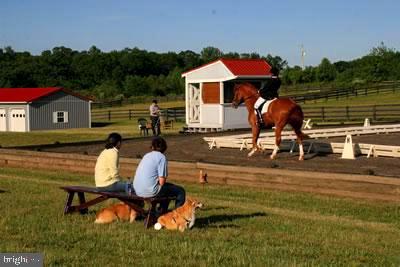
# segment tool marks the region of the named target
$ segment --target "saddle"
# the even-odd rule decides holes
[[[263,120],[262,115],[268,112],[268,108],[271,103],[278,98],[274,98],[272,99],[264,100],[255,110],[259,127],[261,127],[264,125],[264,121]]]

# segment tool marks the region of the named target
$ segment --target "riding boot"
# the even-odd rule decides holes
[[[260,126],[260,129],[263,125],[262,115],[260,110],[257,108],[255,109],[257,114],[256,117],[257,115],[257,122],[259,128]]]

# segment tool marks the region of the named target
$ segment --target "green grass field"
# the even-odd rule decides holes
[[[57,142],[60,143],[70,143],[88,141],[105,140],[110,132],[118,132],[125,138],[132,138],[140,136],[138,125],[136,120],[126,120],[124,121],[119,121],[108,123],[104,123],[104,126],[96,126],[92,128],[68,129],[35,131],[23,133],[13,132],[0,132],[0,147],[6,147],[23,146],[32,145],[53,144]],[[183,127],[184,123],[180,122],[176,122],[174,125],[174,129],[162,130],[162,134],[166,135],[177,134]],[[151,129],[149,133],[151,136]]]
[[[196,184],[184,184],[188,195],[196,197],[205,204],[205,208],[199,211],[195,227],[185,233],[144,229],[142,219],[132,224],[119,222],[108,225],[94,225],[95,212],[103,206],[93,207],[88,215],[62,215],[66,195],[58,186],[75,184],[84,185],[93,185],[93,178],[69,173],[61,173],[3,168],[0,174],[0,229],[1,233],[0,252],[40,252],[45,255],[45,266],[227,266],[328,266],[400,266],[400,207],[392,203],[382,202],[371,202],[305,194],[263,190],[254,188],[207,185],[203,187]]]

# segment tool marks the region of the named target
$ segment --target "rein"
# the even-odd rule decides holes
[[[259,94],[259,92],[253,94],[249,96],[248,96],[245,98],[243,98],[243,102],[244,102],[249,99]]]

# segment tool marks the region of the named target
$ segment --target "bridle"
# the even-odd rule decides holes
[[[260,94],[259,93],[258,90],[256,93],[252,94],[251,95],[244,98],[243,97],[241,101],[239,101],[238,106],[242,103],[247,101],[249,99]],[[237,91],[237,88],[236,89]]]

